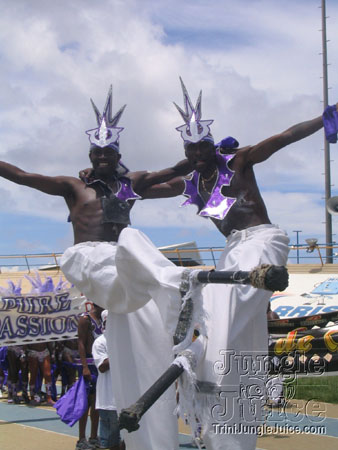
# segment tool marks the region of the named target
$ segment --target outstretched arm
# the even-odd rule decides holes
[[[273,136],[261,142],[254,146],[248,148],[246,155],[246,163],[256,164],[264,161],[270,157],[273,153],[290,144],[300,140],[314,133],[323,127],[323,123],[322,116],[316,117],[318,118],[303,122],[293,126],[281,133]]]
[[[142,194],[142,198],[145,199],[166,198],[173,197],[180,195],[183,193],[185,186],[184,180],[182,177],[178,177],[168,182],[159,184],[155,184],[143,190]]]
[[[147,190],[152,186],[157,185],[162,186],[162,189],[166,189],[162,184],[179,177],[186,175],[192,171],[192,169],[187,159],[185,159],[176,164],[175,166],[158,171],[152,172],[138,172],[128,173],[128,178],[129,176],[133,183],[133,188],[136,193],[144,197],[146,192],[150,192]],[[158,197],[151,197],[154,198],[160,198]],[[173,196],[172,194],[167,196]],[[159,187],[157,190],[159,191]]]
[[[52,177],[36,174],[26,172],[19,168],[6,162],[0,161],[0,176],[9,180],[17,184],[24,185],[41,191],[48,194],[53,195],[65,196],[70,193],[71,189],[71,184],[69,181],[72,177],[66,177],[60,176],[56,177]]]

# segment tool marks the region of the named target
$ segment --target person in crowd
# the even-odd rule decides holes
[[[2,398],[3,394],[6,390],[6,386],[8,382],[8,365],[7,350],[7,346],[3,346],[1,347],[0,348],[0,398]]]
[[[52,383],[51,364],[52,358],[54,359],[55,355],[54,355],[52,343],[41,342],[37,343],[32,343],[27,346],[27,355],[29,375],[30,375],[29,383],[31,402],[32,405],[36,405],[40,404],[41,400],[40,390],[37,386],[38,382],[38,376],[40,376],[40,382],[45,381],[46,395],[46,400],[48,405],[53,406],[55,402],[52,397]]]
[[[113,390],[113,384],[111,378],[110,369],[105,332],[106,320],[108,315],[108,311],[104,310],[101,315],[102,320],[103,334],[95,339],[92,350],[95,363],[98,370],[98,375],[96,393],[96,408],[99,412],[99,435],[101,447],[100,448],[112,450],[118,450],[122,448],[123,444],[120,445],[120,435],[117,411]]]
[[[61,363],[63,363],[63,367],[62,374],[64,373],[67,383],[63,388],[64,389],[64,393],[71,388],[74,384],[76,380],[77,371],[74,365],[75,360],[79,358],[78,345],[78,339],[70,339],[63,342],[63,346],[62,351],[60,355],[61,359]]]
[[[95,407],[96,395],[96,385],[98,372],[95,365],[92,353],[92,347],[96,338],[102,334],[101,314],[104,309],[93,303],[89,311],[80,316],[78,324],[78,348],[79,358],[75,358],[74,362],[80,365],[80,372],[88,384],[88,408],[79,421],[79,439],[76,444],[76,450],[83,450],[95,448],[100,445],[97,433],[98,432],[99,412]],[[89,410],[90,412],[91,425],[90,438],[86,441],[86,428]]]
[[[23,400],[27,403],[29,402],[28,389],[28,365],[26,353],[27,346],[16,345],[14,346],[10,346],[7,348],[8,370],[8,403],[20,403],[20,398],[18,394],[20,387],[20,374],[21,376],[22,394]]]

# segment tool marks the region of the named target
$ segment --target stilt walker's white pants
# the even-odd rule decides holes
[[[267,310],[271,292],[246,285],[207,285],[203,291],[204,308],[208,315],[207,331],[208,341],[204,364],[200,365],[197,374],[198,379],[208,392],[198,394],[201,405],[207,405],[209,418],[204,439],[208,450],[252,450],[256,448],[257,435],[252,431],[260,422],[260,415],[265,397],[266,366],[264,362],[268,349]],[[229,237],[216,269],[221,270],[234,271],[238,270],[249,271],[262,264],[286,265],[287,261],[289,240],[284,231],[273,225],[261,225],[241,231],[233,231]],[[218,393],[213,400],[211,394],[213,390]]]
[[[171,350],[172,339],[177,323],[181,304],[180,287],[183,268],[177,267],[167,260],[141,232],[126,227],[121,233],[118,244],[100,243],[89,243],[79,244],[67,250],[62,258],[61,267],[67,278],[92,301],[109,310],[107,329],[107,336],[109,356],[116,367],[111,368],[118,409],[125,408],[135,401],[169,366],[173,357]],[[197,374],[200,390],[197,394],[196,413],[201,416],[207,450],[254,450],[257,438],[254,433],[240,432],[247,424],[255,426],[259,417],[259,392],[265,379],[265,368],[243,367],[246,362],[259,361],[267,352],[267,324],[266,311],[271,292],[243,285],[207,285],[203,290],[203,306],[207,316],[207,346],[205,358],[197,369]],[[250,270],[263,263],[286,265],[289,240],[283,231],[273,225],[262,225],[232,233],[218,264],[217,270]],[[176,419],[172,414],[175,404],[174,392],[170,391],[142,417],[140,430],[125,437],[128,450],[170,450],[178,448]],[[239,432],[217,433],[215,425],[239,425]],[[252,414],[249,403],[257,409],[257,414]]]
[[[113,387],[118,411],[131,405],[143,394],[170,365],[174,358],[172,351],[173,342],[172,337],[177,321],[174,317],[174,310],[179,311],[180,307],[179,281],[181,271],[175,271],[174,287],[170,293],[162,289],[161,284],[147,280],[147,265],[150,255],[147,247],[148,243],[152,245],[142,233],[132,229],[125,229],[129,234],[128,243],[139,255],[131,261],[123,256],[119,259],[120,268],[124,275],[122,285],[118,275],[115,259],[118,244],[105,242],[87,242],[78,244],[66,250],[61,261],[61,268],[67,279],[71,282],[90,300],[104,308],[109,310],[106,329],[107,343]],[[143,417],[138,431],[124,434],[127,450],[178,450],[178,436],[177,418],[174,412],[176,405],[174,386],[165,393]],[[163,303],[163,315],[168,307],[168,318],[167,323],[172,328],[170,333],[164,328],[163,321],[158,307],[152,299],[149,293],[153,288],[154,294],[161,290],[166,297]],[[123,287],[123,283],[127,283],[132,295],[128,297]],[[168,295],[176,299],[177,307],[171,307]],[[140,263],[137,267],[137,257]],[[161,270],[158,265],[156,271]]]

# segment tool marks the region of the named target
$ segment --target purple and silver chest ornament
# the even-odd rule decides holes
[[[235,172],[228,168],[228,164],[235,155],[233,154],[229,154],[221,155],[219,147],[216,150],[216,161],[218,173],[216,181],[209,198],[207,202],[204,201],[199,191],[200,174],[196,171],[193,172],[190,179],[185,179],[185,188],[183,195],[189,198],[181,206],[192,204],[198,205],[198,214],[203,217],[208,217],[216,219],[223,220],[233,205],[236,201],[237,198],[227,197],[222,194],[222,186],[230,186],[230,184]]]
[[[117,181],[118,179],[119,187],[116,193],[113,193],[112,190],[106,183],[101,180],[97,179],[87,183],[87,187],[94,184],[100,184],[103,188],[107,197],[109,197],[113,194],[113,196],[117,197],[119,200],[124,201],[142,199],[138,194],[134,192],[131,181],[128,177],[124,176],[118,176]]]
[[[118,181],[119,181],[120,186],[118,190],[115,194],[116,197],[123,201],[141,199],[141,196],[134,192],[133,187],[132,189],[132,184],[131,180],[127,177],[119,177]]]

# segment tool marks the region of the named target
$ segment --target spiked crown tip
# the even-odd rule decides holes
[[[181,136],[185,143],[196,143],[202,140],[206,140],[207,139],[213,142],[213,139],[210,132],[210,126],[213,122],[213,120],[201,120],[202,114],[201,109],[202,91],[200,91],[195,108],[193,105],[190,98],[187,90],[185,86],[181,77],[180,76],[180,80],[183,93],[184,110],[181,108],[174,102],[174,104],[181,116],[185,123],[185,124],[180,126],[175,129],[180,132]]]
[[[118,151],[119,149],[119,135],[124,128],[122,127],[116,127],[125,109],[126,105],[119,109],[119,110],[112,118],[112,84],[109,89],[102,115],[99,111],[92,99],[90,99],[96,118],[97,124],[97,128],[91,129],[86,131],[86,133],[89,137],[90,144],[100,147],[110,146]]]

